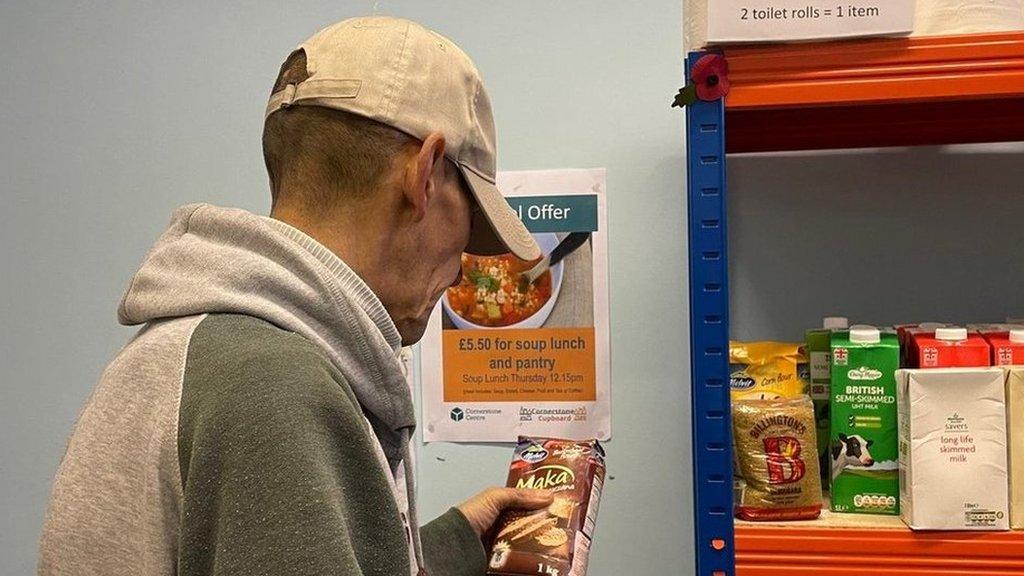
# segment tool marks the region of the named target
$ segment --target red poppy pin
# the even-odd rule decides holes
[[[728,62],[721,54],[705,54],[696,61],[691,70],[690,77],[690,83],[680,89],[673,102],[671,107],[684,107],[693,103],[697,100],[708,101],[713,101],[721,99],[729,93],[730,85],[728,78]]]

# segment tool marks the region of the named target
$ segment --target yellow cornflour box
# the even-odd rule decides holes
[[[769,400],[796,397],[808,393],[809,369],[807,357],[802,343],[775,342],[771,341],[745,342],[730,341],[730,395],[732,400]]]

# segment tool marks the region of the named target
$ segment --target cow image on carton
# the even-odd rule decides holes
[[[895,374],[899,364],[899,344],[895,333],[883,332],[871,326],[854,326],[847,332],[835,332],[831,338],[832,357],[830,443],[829,449],[831,469],[831,511],[837,512],[898,515],[898,463]]]
[[[944,327],[935,329],[934,333],[921,333],[911,334],[914,357],[911,360],[911,365],[918,368],[969,367],[991,367],[991,354],[989,345],[980,334],[961,327]]]
[[[901,369],[897,374],[898,386],[900,493],[901,517],[909,527],[919,530],[1005,530],[1009,528],[1006,426],[1003,371],[996,368]]]
[[[1006,376],[1005,392],[1006,408],[1006,420],[1009,458],[1010,520],[1011,528],[1016,530],[1024,529],[1024,366],[1003,368]]]
[[[833,478],[837,477],[847,466],[856,467],[870,467],[874,465],[874,459],[869,451],[874,440],[869,440],[859,435],[848,436],[839,432],[837,436],[838,442],[831,445],[831,473]]]

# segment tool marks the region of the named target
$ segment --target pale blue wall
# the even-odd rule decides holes
[[[0,2],[0,187],[4,204],[0,214],[0,355],[0,574],[30,574],[51,480],[71,426],[102,368],[131,333],[115,323],[115,306],[130,274],[177,205],[198,200],[265,211],[269,205],[259,141],[264,101],[281,62],[293,46],[326,23],[372,10],[372,2],[54,2]],[[497,116],[501,169],[604,167],[608,169],[615,439],[608,447],[611,471],[594,548],[591,576],[686,574],[691,563],[685,280],[682,113],[667,106],[679,82],[681,2],[413,1],[379,3],[381,11],[416,19],[455,39],[473,56],[487,81]],[[510,452],[508,447],[434,445],[422,452],[421,477],[424,516],[435,514],[488,483],[503,483]]]
[[[73,421],[103,366],[131,333],[115,323],[114,310],[128,277],[177,205],[198,200],[265,211],[269,203],[259,144],[263,103],[281,61],[293,46],[325,23],[372,10],[372,3],[250,3],[228,8],[221,2],[0,3],[0,189],[4,205],[0,213],[0,556],[0,576],[31,573],[49,485]],[[594,544],[591,576],[659,576],[687,574],[692,566],[686,323],[682,114],[666,106],[679,83],[681,2],[499,2],[379,2],[382,11],[420,20],[457,40],[473,56],[487,80],[497,115],[501,169],[604,167],[608,169],[614,440],[608,446],[611,475]],[[1019,247],[1024,244],[1024,164],[1021,145],[950,150],[938,148],[729,160],[735,334],[744,337],[794,338],[821,315],[840,313],[881,322],[915,319],[987,319],[1014,312],[1024,317],[1024,270]],[[510,451],[504,447],[437,444],[421,451],[421,497],[426,518],[487,484],[503,482]],[[879,281],[864,289],[855,265],[866,267]]]

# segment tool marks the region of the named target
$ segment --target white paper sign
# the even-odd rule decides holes
[[[907,34],[913,30],[915,1],[909,0],[708,0],[708,43],[757,42],[804,40],[883,35]]]
[[[513,442],[520,435],[607,439],[611,438],[605,197],[604,169],[500,172],[496,182],[547,255],[571,234],[585,241],[532,283],[524,282],[520,273],[531,266],[509,255],[486,257],[463,255],[463,281],[447,290],[431,318],[420,348],[424,441]]]

